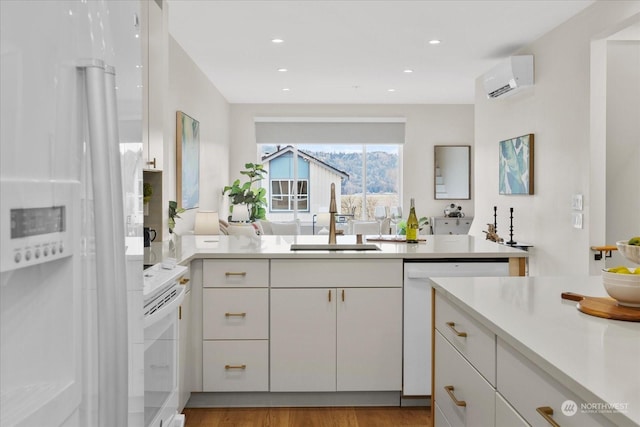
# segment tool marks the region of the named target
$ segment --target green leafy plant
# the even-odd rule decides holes
[[[151,184],[147,182],[146,181],[143,185],[143,203],[145,204],[149,203],[150,200],[153,194],[153,188]]]
[[[179,208],[176,201],[169,201],[168,215],[169,217],[168,225],[170,234],[171,233],[173,233],[173,229],[175,228],[175,220],[176,218],[180,218],[179,214],[185,212],[185,208]]]
[[[234,205],[246,204],[249,210],[249,217],[250,221],[254,221],[258,219],[265,219],[267,206],[266,191],[264,188],[253,188],[254,183],[261,181],[268,172],[264,168],[263,164],[245,163],[245,170],[240,171],[240,174],[247,176],[249,180],[243,183],[238,178],[229,186],[224,187],[222,193],[224,195],[228,193],[231,205],[230,210],[233,211]]]

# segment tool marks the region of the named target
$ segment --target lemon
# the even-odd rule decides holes
[[[619,274],[631,274],[630,270],[625,266],[618,266],[610,268],[606,271]]]
[[[640,275],[640,267],[636,267],[633,274]]]

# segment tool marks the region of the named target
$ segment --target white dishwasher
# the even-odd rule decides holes
[[[474,259],[473,261],[461,260],[405,261],[404,267],[403,362],[403,396],[427,396],[431,394],[431,289],[428,278],[435,277],[454,277],[509,276],[509,265],[507,259]]]

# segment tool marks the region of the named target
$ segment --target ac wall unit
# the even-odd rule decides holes
[[[488,98],[498,98],[510,95],[525,87],[530,86],[534,84],[534,72],[533,55],[519,55],[510,57],[483,75],[483,83]]]

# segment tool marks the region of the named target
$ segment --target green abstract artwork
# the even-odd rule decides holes
[[[533,160],[534,134],[528,134],[500,142],[499,147],[499,194],[508,195],[530,195],[534,194],[533,175]]]

